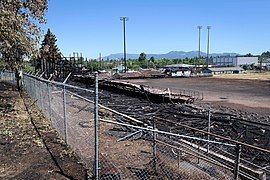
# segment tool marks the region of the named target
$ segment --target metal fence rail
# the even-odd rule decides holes
[[[24,74],[23,81],[23,87],[36,104],[50,121],[53,126],[63,138],[68,145],[72,147],[84,162],[89,170],[89,177],[97,179],[189,179],[238,179],[238,177],[250,179],[266,179],[267,170],[242,158],[241,153],[241,146],[237,143],[224,140],[218,137],[212,136],[208,134],[192,134],[191,132],[184,134],[178,128],[174,128],[169,132],[158,130],[155,120],[151,124],[147,124],[134,118],[99,104],[98,95],[98,82],[96,81],[95,91],[78,87],[63,83],[46,80],[30,74]],[[15,83],[15,78],[12,72],[0,72],[0,77],[2,81],[6,81],[11,83]],[[87,98],[76,93],[76,91],[83,91],[88,94]]]

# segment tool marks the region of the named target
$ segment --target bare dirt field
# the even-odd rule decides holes
[[[270,75],[262,76],[257,75],[257,79],[255,78],[251,79],[252,75],[248,75],[249,78],[245,78],[245,75],[234,75],[230,76],[226,75],[224,76],[217,76],[205,78],[177,78],[155,79],[144,79],[128,80],[129,82],[163,88],[181,89],[194,90],[198,91],[203,92],[204,96],[203,102],[210,103],[215,106],[222,106],[229,107],[234,109],[241,110],[268,116],[270,115],[270,81],[266,78],[270,79]]]
[[[268,72],[261,72],[263,73],[255,72],[249,72],[248,70],[248,72],[240,74],[228,74],[216,75],[212,77],[216,78],[233,79],[244,79],[248,80],[246,79],[255,80],[270,80],[270,74],[269,70]]]
[[[33,104],[33,103],[25,94],[21,94],[11,86],[0,81],[0,163],[0,179],[85,179],[86,175],[84,168],[75,155],[73,151],[69,149],[41,113]],[[32,120],[29,115],[29,110],[31,112]],[[26,107],[28,107],[28,112]]]

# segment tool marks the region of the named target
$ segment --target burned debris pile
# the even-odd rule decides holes
[[[118,81],[111,80],[109,81],[104,81],[100,83],[100,87],[107,90],[112,91],[119,93],[122,93],[131,95],[136,96],[140,98],[143,98],[151,102],[162,103],[169,103],[167,102],[176,103],[191,103],[198,99],[200,95],[200,93],[198,92],[192,91],[178,91],[178,92],[170,90],[169,88],[167,89],[154,88],[152,87],[141,85],[129,83],[130,82]]]
[[[251,146],[243,146],[241,155],[243,164],[245,165],[246,169],[251,168],[260,175],[260,169],[263,168],[270,173],[269,164],[270,161],[269,154],[258,150],[258,148],[269,150],[270,148],[270,142],[269,138],[270,128],[268,117],[262,117],[229,109],[219,109],[212,107],[203,105],[203,102],[194,104],[178,103],[171,101],[165,101],[157,103],[148,97],[145,92],[139,96],[134,93],[137,89],[141,89],[140,85],[133,86],[128,83],[125,83],[117,81],[110,81],[114,83],[111,85],[103,86],[100,92],[99,103],[138,120],[150,126],[155,122],[158,129],[163,131],[204,138],[208,137],[200,131],[207,131],[208,127],[208,114],[210,108],[211,116],[210,114],[211,120],[210,129],[211,133],[221,136],[225,138],[241,142]],[[145,138],[143,132],[131,131],[115,128],[108,132],[109,134],[120,139],[125,137],[124,141],[129,139],[128,135],[133,133],[137,134],[135,139],[141,138]],[[225,157],[229,157],[236,152],[234,149],[226,148],[216,145],[211,145],[211,150],[215,154],[220,154]],[[89,93],[79,92],[75,92],[87,98],[94,99]],[[113,116],[114,119],[119,122],[124,122],[123,118],[119,116]],[[122,93],[127,89],[130,93],[128,97],[126,93]],[[114,89],[113,86],[122,86],[123,89],[117,88]],[[205,149],[206,144],[200,144],[201,147]],[[106,114],[100,113],[101,118]],[[139,125],[135,121],[133,125]],[[101,83],[107,83],[105,80]],[[253,148],[258,146],[257,150]],[[191,143],[199,143],[195,142],[191,141]],[[86,85],[80,84],[82,86]]]

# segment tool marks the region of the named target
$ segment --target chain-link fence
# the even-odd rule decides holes
[[[72,91],[74,89],[80,89],[75,87],[62,83],[48,81],[34,76],[25,74],[23,80],[24,87],[30,96],[36,103],[38,107],[42,110],[44,114],[51,122],[53,126],[63,138],[68,145],[79,155],[84,162],[87,168],[93,169],[94,153],[94,133],[93,104],[81,98],[76,97]],[[93,93],[93,91],[85,90],[90,93]],[[89,174],[89,176],[93,177],[93,174]],[[88,171],[91,173],[93,171]]]
[[[223,164],[215,158],[211,158],[210,155],[216,155],[213,151],[209,151],[202,145],[197,145],[207,141],[207,139],[176,134],[157,130],[154,125],[151,127],[140,127],[118,122],[120,121],[115,117],[113,121],[101,119],[101,124],[100,129],[101,133],[100,142],[100,153],[103,158],[101,161],[101,177],[105,177],[107,179],[114,179],[115,176],[119,179],[209,179],[213,178],[222,179],[233,179],[234,159],[232,159],[231,168]],[[230,148],[235,149],[235,145],[214,141],[208,141],[211,145],[218,145],[226,149]]]
[[[0,71],[0,81],[3,81],[8,82],[12,84],[15,84],[16,82],[15,75],[16,74],[10,71]]]
[[[28,74],[24,74],[23,81],[23,87],[36,104],[63,138],[67,144],[71,146],[84,162],[89,171],[89,177],[99,179],[138,179],[142,180],[153,179],[237,179],[238,177],[242,179],[266,179],[269,174],[269,160],[267,165],[269,154],[268,150],[255,148],[220,136],[211,134],[211,132],[199,131],[177,123],[173,125],[158,121],[153,117],[151,122],[144,122],[97,103],[98,97],[104,98],[101,91],[97,97],[97,88],[87,89],[62,83],[47,80]],[[1,79],[12,83],[15,82],[14,74],[10,72],[0,72]],[[247,153],[253,153],[258,157],[264,158],[264,165],[256,163],[248,158]]]

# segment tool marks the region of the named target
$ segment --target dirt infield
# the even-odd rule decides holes
[[[155,87],[168,88],[179,89],[196,90],[204,93],[204,102],[210,102],[217,106],[225,106],[240,110],[248,111],[252,113],[256,113],[266,115],[270,115],[270,80],[247,79],[227,78],[210,77],[206,78],[178,78],[156,79],[144,79],[128,80],[131,82]]]
[[[262,81],[266,80],[270,80],[270,71],[266,71],[268,72],[261,72],[263,73],[255,72],[248,72],[241,74],[227,74],[215,75],[212,77],[216,78],[231,79],[242,79],[249,80],[247,79],[252,80],[262,80]]]

